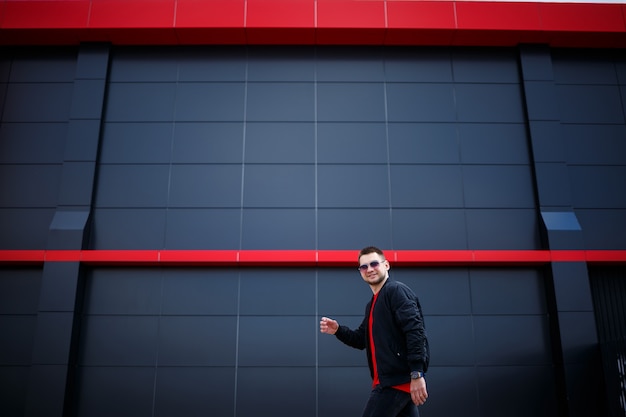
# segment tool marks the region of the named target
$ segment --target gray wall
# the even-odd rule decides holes
[[[494,49],[432,48],[130,48],[84,45],[77,49],[7,49],[0,63],[0,249],[357,249],[370,243],[388,249],[567,249],[626,249],[624,60],[612,51],[551,50],[547,48]],[[90,268],[70,263],[47,263],[42,267],[3,267],[0,271],[0,334],[4,335],[0,350],[0,415],[33,415],[124,416],[263,415],[358,416],[368,394],[369,380],[364,352],[353,351],[316,331],[319,316],[328,315],[357,326],[370,295],[355,270],[328,268]],[[586,264],[543,268],[393,268],[391,276],[414,287],[422,303],[433,350],[428,380],[431,397],[421,413],[436,416],[513,416],[600,415],[602,379],[595,368],[595,331]],[[580,408],[578,399],[580,376],[597,383]]]

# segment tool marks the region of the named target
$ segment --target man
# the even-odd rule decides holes
[[[334,335],[342,342],[357,349],[366,349],[369,368],[373,381],[373,387],[362,417],[419,417],[417,406],[424,404],[428,396],[424,374],[428,369],[429,351],[420,304],[413,291],[407,286],[389,278],[390,265],[381,250],[375,247],[366,247],[359,252],[359,270],[363,279],[370,287],[373,293],[373,297],[366,307],[365,316],[360,326],[355,330],[339,325],[337,321],[323,316],[320,323],[320,332]]]

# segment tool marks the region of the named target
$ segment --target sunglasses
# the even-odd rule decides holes
[[[367,264],[363,264],[358,267],[359,270],[363,272],[367,271],[370,266],[374,269],[377,269],[384,261],[372,261],[371,263]]]

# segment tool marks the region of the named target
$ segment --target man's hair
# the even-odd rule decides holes
[[[381,256],[384,261],[386,259],[382,250],[374,246],[369,246],[364,248],[359,252],[358,259],[359,261],[361,256],[366,255],[372,253],[376,253]]]

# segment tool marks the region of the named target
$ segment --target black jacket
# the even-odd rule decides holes
[[[373,332],[378,373],[380,382],[383,387],[399,385],[410,381],[410,371],[427,371],[429,362],[429,348],[420,304],[418,298],[410,288],[401,282],[393,281],[389,278],[380,290],[374,309]],[[370,372],[373,379],[373,370],[368,327],[372,298],[365,308],[365,316],[360,326],[355,331],[345,326],[340,326],[335,335],[341,341],[349,346],[359,349],[366,349]]]

